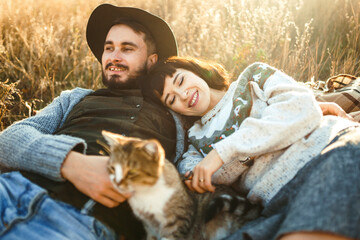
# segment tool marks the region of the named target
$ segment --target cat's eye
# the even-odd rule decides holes
[[[108,168],[108,172],[111,173],[115,173],[115,167],[113,165],[109,165]]]
[[[134,177],[138,175],[138,171],[134,169],[132,169],[128,171],[127,175],[129,178]]]

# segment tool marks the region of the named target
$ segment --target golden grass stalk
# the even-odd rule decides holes
[[[171,0],[138,0],[106,1],[118,5],[140,7],[164,18],[172,27],[178,41],[180,55],[200,57],[221,63],[235,76],[249,64],[255,61],[263,61],[281,69],[299,81],[306,81],[312,78],[324,80],[332,75],[344,73],[360,76],[360,2],[356,0],[256,0],[185,0],[181,1]],[[100,66],[89,50],[85,38],[85,29],[88,17],[94,8],[105,1],[94,0],[79,0],[75,1],[65,0],[1,0],[0,5],[0,78],[2,95],[0,109],[1,131],[12,122],[28,115],[26,107],[15,108],[10,106],[26,104],[33,104],[38,109],[42,108],[63,90],[78,87],[95,89],[101,87],[101,77]],[[15,93],[20,97],[10,98]]]

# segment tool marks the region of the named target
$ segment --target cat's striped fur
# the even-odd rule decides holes
[[[120,192],[132,192],[132,196],[128,201],[133,211],[138,218],[143,221],[147,234],[147,239],[205,239],[209,240],[222,239],[235,231],[246,222],[257,217],[259,213],[259,207],[250,205],[247,200],[235,194],[228,186],[217,186],[215,193],[196,194],[187,189],[174,165],[165,159],[164,151],[159,143],[154,140],[142,140],[135,138],[131,138],[103,131],[103,135],[110,145],[110,158],[108,167],[112,182]]]

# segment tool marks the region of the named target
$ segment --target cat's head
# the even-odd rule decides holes
[[[143,140],[138,138],[128,137],[106,131],[102,131],[102,134],[110,146],[110,159],[108,165],[108,169],[110,176],[110,178],[113,183],[120,192],[134,192],[138,187],[151,186],[155,184],[162,173],[164,162],[165,154],[163,149],[159,142],[155,140]]]

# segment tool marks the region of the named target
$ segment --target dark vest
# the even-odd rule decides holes
[[[144,139],[154,138],[160,141],[166,152],[167,158],[171,159],[174,155],[175,150],[176,136],[175,124],[171,115],[164,107],[144,100],[139,89],[124,90],[117,90],[101,89],[85,97],[72,109],[64,124],[54,134],[65,134],[84,139],[87,144],[86,155],[99,155],[99,151],[104,149],[95,141],[98,139],[105,142],[101,134],[102,129],[128,136],[137,137]],[[93,216],[107,224],[118,232],[124,234],[130,239],[141,239],[144,233],[140,223],[134,217],[127,203],[125,203],[114,209],[110,209],[100,204],[96,204],[93,210]],[[48,190],[50,196],[56,199],[70,204],[79,209],[90,199],[79,191],[69,182],[56,182],[48,179],[37,174],[26,172],[21,173],[32,181]],[[82,146],[78,146],[74,149],[83,152]]]

